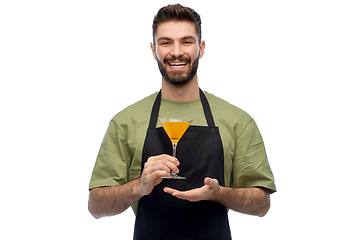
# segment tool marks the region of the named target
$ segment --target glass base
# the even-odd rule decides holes
[[[179,176],[175,173],[171,173],[169,177],[162,177],[160,178],[167,179],[187,179],[184,177]]]

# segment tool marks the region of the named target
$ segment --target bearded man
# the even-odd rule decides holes
[[[134,239],[231,239],[227,213],[229,209],[245,214],[260,216],[265,216],[270,207],[270,194],[276,191],[273,175],[268,162],[263,141],[255,122],[247,113],[210,93],[202,91],[199,87],[197,72],[199,61],[204,55],[205,43],[201,38],[201,18],[193,9],[176,4],[161,8],[153,20],[153,41],[150,45],[154,58],[158,64],[161,75],[162,86],[160,91],[149,96],[121,111],[111,120],[99,152],[90,183],[89,210],[95,218],[120,214],[131,206],[136,214],[134,233]],[[178,155],[172,157],[172,145],[166,133],[157,120],[160,117],[183,118],[192,118],[193,122],[178,143]],[[181,174],[185,179],[168,179],[172,172]]]

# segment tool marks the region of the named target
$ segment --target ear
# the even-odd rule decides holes
[[[156,46],[152,43],[150,43],[150,44],[152,51],[153,56],[156,61],[157,59],[156,50]]]
[[[203,41],[205,40],[201,41],[200,46],[199,59],[201,59],[203,57],[205,48],[205,41]]]

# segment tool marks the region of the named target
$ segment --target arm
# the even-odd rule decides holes
[[[270,194],[265,190],[257,187],[251,188],[238,188],[220,187],[216,192],[215,190],[213,197],[213,201],[218,202],[228,208],[241,213],[258,216],[261,217],[265,216],[270,208]]]
[[[121,213],[136,202],[143,196],[151,193],[154,187],[162,181],[161,177],[170,176],[170,171],[179,172],[177,166],[181,163],[175,158],[164,154],[162,155],[150,157],[145,164],[141,177],[120,186],[106,187],[95,188],[90,191],[88,206],[90,212],[96,219],[103,217],[116,215]]]
[[[105,216],[111,216],[116,215],[121,213],[141,198],[139,191],[139,185],[140,179],[137,179],[120,186],[104,187],[92,189],[90,192],[88,206],[89,211],[93,216],[94,218],[98,219]]]
[[[203,187],[187,191],[182,192],[174,189],[168,188],[164,188],[164,191],[178,198],[193,201],[208,200],[215,201],[223,205],[228,208],[241,213],[262,217],[266,215],[270,207],[270,195],[267,191],[260,188],[232,188],[219,186],[217,179],[205,178],[204,182],[205,184]]]

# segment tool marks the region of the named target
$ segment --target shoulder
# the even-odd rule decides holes
[[[225,100],[210,93],[206,92],[205,94],[208,100],[213,114],[215,119],[221,120],[225,120],[228,122],[232,122],[237,123],[241,122],[248,123],[252,121],[253,121],[252,117],[246,112],[240,108],[230,103]]]
[[[154,102],[157,95],[157,93],[154,93],[131,105],[119,112],[112,118],[112,120],[115,124],[119,126],[124,123],[133,122],[138,122],[143,120],[144,118],[147,122],[148,121],[152,108],[152,106]]]

